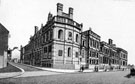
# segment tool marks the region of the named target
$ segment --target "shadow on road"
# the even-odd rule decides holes
[[[129,74],[124,77],[128,78],[132,78],[130,77],[133,75]]]
[[[124,77],[130,78],[133,77],[135,78],[135,69],[133,68],[131,68],[130,71],[130,73]]]
[[[134,77],[135,79],[135,75],[129,74],[124,77],[129,78]]]

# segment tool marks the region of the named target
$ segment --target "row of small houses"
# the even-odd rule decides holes
[[[21,60],[23,63],[32,65],[36,66],[47,67],[65,69],[80,69],[81,65],[88,69],[94,69],[95,66],[98,66],[99,69],[111,68],[116,69],[126,68],[127,67],[127,63],[128,53],[127,51],[123,49],[118,47],[114,44],[112,39],[109,39],[108,42],[101,41],[101,37],[97,34],[90,28],[89,30],[83,31],[82,32],[83,26],[84,25],[77,23],[77,22],[73,20],[73,8],[69,7],[69,13],[67,13],[63,12],[63,4],[59,3],[57,5],[57,15],[53,16],[50,12],[48,15],[48,19],[46,24],[44,25],[42,24],[40,29],[39,31],[37,26],[35,26],[35,33],[34,35],[30,37],[30,39],[29,43],[25,46],[21,48]]]

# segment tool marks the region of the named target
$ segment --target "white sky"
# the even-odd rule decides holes
[[[56,15],[56,4],[59,2],[63,4],[64,6],[64,12],[68,12],[68,7],[73,7],[74,9],[74,20],[84,25],[83,30],[88,30],[90,26],[94,32],[101,36],[101,40],[104,41],[108,42],[109,38],[113,39],[113,43],[118,47],[120,47],[128,51],[128,63],[133,64],[135,64],[135,48],[134,50],[135,44],[135,35],[134,31],[135,25],[135,0],[1,0],[0,3],[0,23],[2,23],[10,32],[11,37],[9,39],[9,47],[12,48],[15,46],[20,47],[20,45],[25,45],[28,43],[30,35],[34,34],[34,25],[41,26],[41,23],[46,24],[47,18],[47,16],[49,12],[53,13],[53,15]]]

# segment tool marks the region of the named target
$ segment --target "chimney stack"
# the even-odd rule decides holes
[[[35,26],[35,35],[38,31],[38,26]]]
[[[60,15],[61,17],[63,10],[63,4],[59,3],[57,3],[57,15]]]
[[[41,28],[43,28],[43,24],[41,24]]]
[[[71,7],[69,7],[69,15],[70,19],[73,19],[73,8]]]
[[[53,16],[49,11],[48,17],[48,21],[50,21],[53,17]]]
[[[110,45],[114,44],[113,43],[113,40],[112,39],[108,39],[109,46]]]

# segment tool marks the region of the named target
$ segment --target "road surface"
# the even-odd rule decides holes
[[[33,68],[33,71],[31,68],[29,72],[29,68],[31,67],[20,65],[21,64],[17,64],[17,66],[25,69],[26,70],[27,70],[24,74],[15,78],[3,79],[0,80],[0,84],[135,84],[135,77],[130,77],[128,76],[129,72],[130,71],[123,71],[107,72],[100,72],[84,73],[65,73],[67,74],[54,72],[47,71],[37,70]]]
[[[65,73],[61,73],[55,72],[47,71],[36,68],[29,66],[27,66],[23,64],[11,63],[14,65],[23,69],[24,69],[25,72],[21,75],[14,78],[22,77],[26,77],[39,76],[50,75],[63,74]]]

